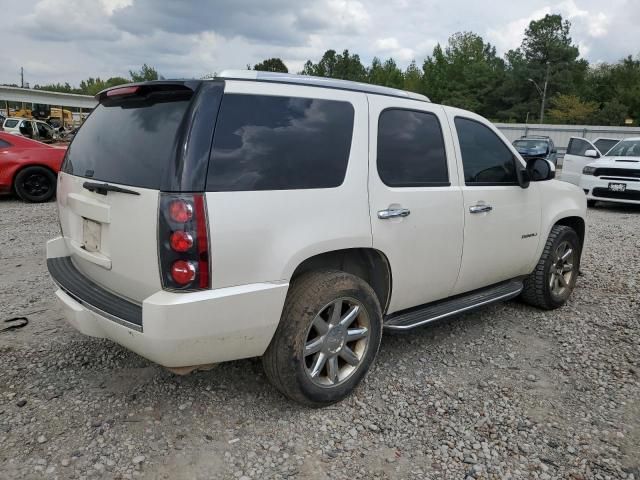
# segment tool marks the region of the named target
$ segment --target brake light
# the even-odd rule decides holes
[[[137,93],[140,87],[138,86],[128,86],[130,87],[125,87],[117,88],[107,91],[106,94],[107,97],[112,97],[117,96],[128,95]]]
[[[159,212],[158,242],[160,270],[163,288],[168,290],[191,291],[210,288],[210,276],[209,245],[205,194],[181,194],[161,193]]]

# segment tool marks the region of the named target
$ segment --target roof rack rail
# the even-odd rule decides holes
[[[303,75],[273,72],[267,72],[251,70],[224,70],[218,76],[218,78],[240,80],[248,80],[292,84],[330,88],[390,96],[428,102],[430,102],[429,98],[421,94],[382,86],[357,82],[338,79]]]

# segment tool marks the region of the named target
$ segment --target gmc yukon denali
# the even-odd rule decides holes
[[[423,95],[388,88],[330,79],[249,71],[229,71],[212,80],[158,81],[114,87],[97,94],[99,103],[70,144],[56,188],[62,235],[47,244],[47,263],[68,322],[84,334],[109,339],[163,366],[184,371],[208,364],[261,356],[268,379],[286,396],[305,405],[323,406],[343,399],[359,384],[377,355],[383,331],[407,330],[497,301],[520,297],[524,302],[543,309],[561,308],[576,285],[585,233],[586,196],[577,186],[554,180],[554,165],[542,158],[526,162],[490,122],[470,112],[432,103]]]

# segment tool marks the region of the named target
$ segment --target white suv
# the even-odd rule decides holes
[[[492,302],[521,296],[526,302],[548,310],[565,304],[576,282],[585,231],[586,196],[575,186],[553,180],[553,164],[538,158],[527,167],[515,149],[490,122],[470,112],[434,104],[422,95],[376,86],[302,76],[244,71],[205,81],[160,81],[116,87],[98,94],[99,103],[70,145],[57,188],[62,235],[47,244],[48,267],[70,324],[87,335],[108,338],[161,365],[182,371],[208,364],[262,355],[268,379],[287,396],[306,405],[322,406],[345,398],[364,376],[377,354],[383,330],[406,330]]]

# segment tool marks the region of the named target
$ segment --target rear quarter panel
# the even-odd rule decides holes
[[[348,165],[344,181],[339,187],[322,189],[222,192],[207,192],[207,204],[211,236],[212,268],[212,287],[217,288],[241,285],[250,283],[288,281],[298,265],[309,257],[332,250],[372,246],[367,187],[368,157],[368,106],[365,94],[311,87],[251,82],[227,81],[224,93],[241,93],[301,97],[349,101],[354,107],[354,129]]]

